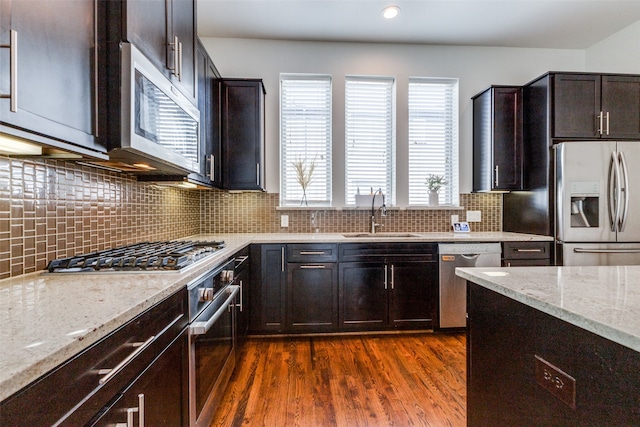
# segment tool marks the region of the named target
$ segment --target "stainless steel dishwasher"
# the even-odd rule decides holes
[[[466,328],[466,280],[455,275],[455,267],[501,267],[501,245],[497,243],[451,243],[451,244],[438,244],[439,254],[439,328]]]

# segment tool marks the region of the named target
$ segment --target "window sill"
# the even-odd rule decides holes
[[[331,206],[278,206],[275,211],[370,211],[372,207],[362,206],[345,206],[341,207]],[[464,211],[465,207],[461,206],[443,205],[437,206],[409,206],[403,207],[387,206],[387,211],[400,211],[423,210],[441,211],[445,210],[449,211],[453,210],[458,211]]]

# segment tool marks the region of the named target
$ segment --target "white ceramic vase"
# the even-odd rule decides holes
[[[438,206],[439,204],[439,195],[437,190],[430,190],[429,193],[429,206]]]

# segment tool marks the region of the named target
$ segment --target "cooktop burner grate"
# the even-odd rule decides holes
[[[47,267],[48,272],[55,273],[112,271],[152,271],[179,270],[196,262],[225,247],[224,241],[167,241],[165,242],[146,242],[114,248],[102,251],[74,256],[50,261]]]

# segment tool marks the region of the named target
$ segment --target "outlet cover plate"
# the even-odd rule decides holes
[[[281,215],[281,227],[283,227],[284,228],[289,226],[289,216],[287,215]]]

